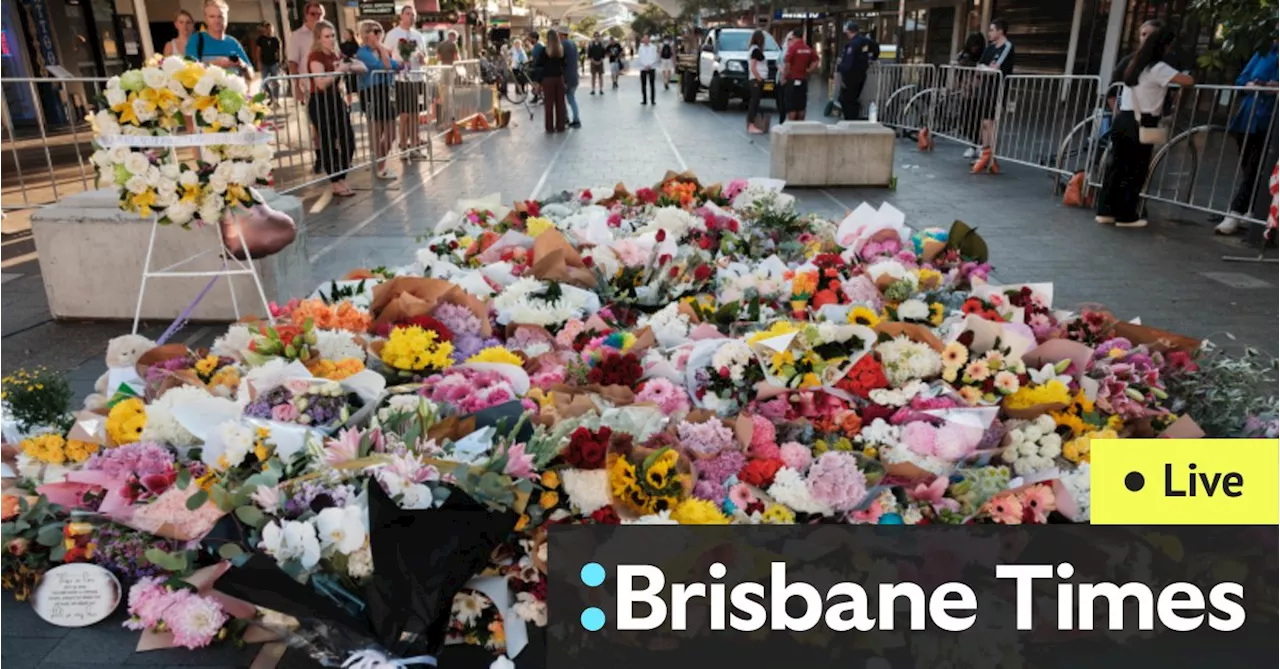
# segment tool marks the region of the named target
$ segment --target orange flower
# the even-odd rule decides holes
[[[19,500],[17,496],[5,494],[0,497],[0,520],[6,521],[10,520],[18,515],[20,509],[19,504]]]

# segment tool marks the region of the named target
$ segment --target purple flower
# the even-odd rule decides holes
[[[699,461],[697,468],[699,477],[705,480],[721,484],[730,477],[735,475],[746,465],[747,457],[738,450],[729,450],[711,459]]]
[[[153,442],[137,442],[98,452],[86,463],[86,468],[90,470],[101,471],[115,478],[125,478],[132,475],[141,478],[149,475],[166,474],[174,468],[175,457],[166,447]]]
[[[817,500],[828,505],[837,511],[847,511],[856,507],[867,495],[865,474],[858,469],[855,457],[849,453],[837,451],[829,451],[820,455],[810,468],[806,482],[812,496]]]
[[[458,338],[464,336],[479,337],[483,324],[468,307],[450,303],[439,304],[433,313],[433,317],[442,323],[454,336],[454,345],[458,345]]]
[[[704,479],[699,481],[694,487],[693,494],[697,498],[713,502],[717,505],[722,505],[727,496],[727,492],[725,487],[722,483]]]
[[[291,404],[281,404],[272,408],[271,413],[272,419],[281,422],[291,422],[297,418],[299,413],[296,407]]]

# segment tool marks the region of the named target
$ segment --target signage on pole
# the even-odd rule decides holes
[[[808,19],[813,20],[824,19],[829,15],[825,12],[810,12],[791,10],[783,10],[779,9],[774,11],[774,20],[804,20]]]
[[[394,0],[359,0],[359,13],[363,16],[394,16],[396,13],[396,6]]]

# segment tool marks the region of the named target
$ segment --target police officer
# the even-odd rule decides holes
[[[866,81],[871,61],[878,60],[881,47],[873,40],[860,32],[859,25],[854,21],[850,20],[843,25],[847,40],[838,68],[842,78],[840,96],[840,102],[845,120],[855,120],[860,116],[859,99]]]

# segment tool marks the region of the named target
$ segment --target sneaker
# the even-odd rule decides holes
[[[1215,234],[1222,235],[1234,235],[1239,231],[1240,227],[1239,217],[1244,215],[1236,212],[1230,212],[1229,216],[1224,217],[1221,222],[1214,229]]]
[[[1109,216],[1097,215],[1094,220],[1099,224],[1107,225],[1116,223],[1115,217]]]
[[[1148,221],[1145,219],[1140,219],[1130,222],[1116,222],[1115,225],[1119,228],[1143,228],[1148,226]]]
[[[581,122],[576,120],[568,124],[569,129],[570,128],[581,128]]]
[[[971,146],[964,152],[963,157],[971,160],[977,158],[978,154],[977,150]]]

